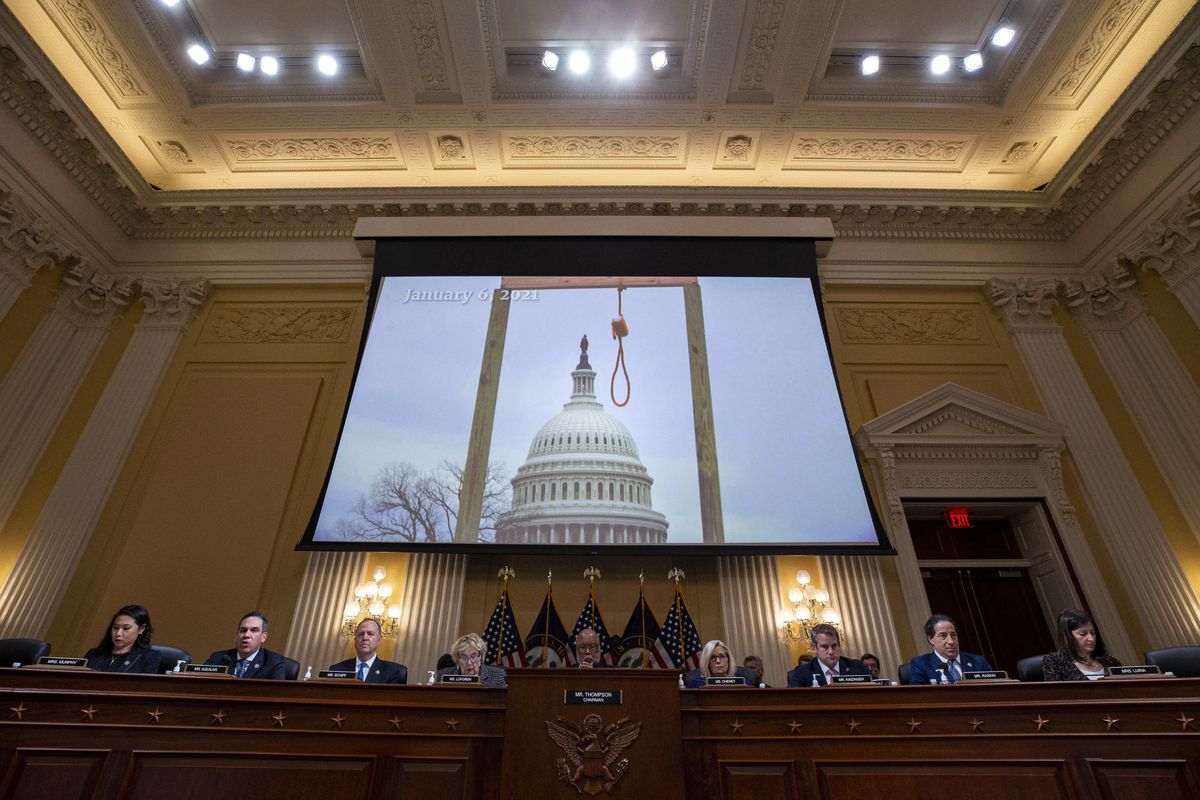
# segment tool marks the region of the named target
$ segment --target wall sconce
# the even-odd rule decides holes
[[[811,585],[811,576],[807,570],[799,570],[796,575],[796,580],[799,585],[790,589],[787,597],[793,606],[792,612],[784,612],[782,626],[785,638],[789,641],[802,642],[807,650],[811,650],[811,629],[819,624],[829,624],[840,630],[841,614],[829,605],[829,597],[828,592]]]
[[[347,603],[344,613],[344,620],[339,629],[339,638],[352,638],[357,627],[364,619],[373,619],[378,621],[383,637],[395,637],[398,633],[399,627],[398,622],[401,610],[399,603],[387,604],[393,592],[392,584],[384,582],[387,574],[385,567],[377,566],[373,571],[372,580],[361,583],[354,589],[354,597]]]

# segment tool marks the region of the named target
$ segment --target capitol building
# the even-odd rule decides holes
[[[636,443],[626,426],[606,412],[596,398],[594,388],[595,373],[588,362],[587,339],[583,338],[578,366],[572,372],[572,394],[561,412],[546,422],[533,438],[526,460],[512,480],[513,508],[498,519],[496,538],[497,543],[589,544],[594,543],[661,544],[666,542],[668,522],[664,515],[653,510],[651,490],[653,480],[639,458]]]

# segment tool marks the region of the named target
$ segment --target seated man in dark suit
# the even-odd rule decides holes
[[[944,614],[933,614],[925,624],[924,629],[934,652],[915,657],[910,662],[910,685],[918,685],[943,682],[954,683],[962,679],[963,672],[992,670],[991,666],[986,659],[978,655],[960,652],[956,625],[952,618]]]
[[[378,658],[376,652],[382,638],[382,632],[380,622],[373,618],[367,618],[358,624],[355,631],[354,641],[356,656],[329,666],[329,670],[355,672],[358,680],[370,683],[403,684],[407,683],[407,666]]]
[[[227,666],[235,677],[281,680],[286,678],[286,665],[284,656],[261,647],[267,638],[268,620],[261,612],[253,611],[244,615],[239,622],[234,649],[213,652],[204,663],[210,665]]]
[[[602,668],[610,666],[603,662],[599,634],[591,628],[584,628],[575,635],[575,648],[579,668]]]
[[[840,635],[833,625],[821,623],[812,628],[810,639],[816,658],[798,666],[788,673],[788,686],[803,688],[815,685],[822,686],[828,685],[831,677],[847,675],[870,675],[868,668],[860,661],[841,656]]]

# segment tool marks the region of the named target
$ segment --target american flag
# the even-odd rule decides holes
[[[615,663],[612,652],[612,645],[611,638],[607,630],[593,592],[589,592],[589,599],[581,611],[570,637],[572,650],[574,653],[574,644],[576,636],[585,628],[590,628],[598,634],[601,647],[601,662],[610,665]],[[576,656],[576,664],[579,658]]]
[[[695,625],[688,612],[679,587],[677,585],[671,608],[664,621],[661,634],[656,642],[656,649],[660,642],[669,655],[676,669],[685,670],[699,669],[699,656],[702,649],[702,644]]]
[[[673,663],[660,638],[661,630],[654,614],[646,601],[644,593],[640,593],[638,602],[632,612],[618,644],[614,646],[613,651],[622,666],[637,667],[650,666],[664,669],[673,668]],[[627,652],[629,657],[624,657]]]
[[[486,664],[499,664],[505,667],[525,667],[526,663],[524,645],[519,635],[507,588],[504,588],[483,635],[487,647]]]

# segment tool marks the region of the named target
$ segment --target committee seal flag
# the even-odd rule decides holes
[[[606,725],[599,714],[587,714],[580,726],[562,717],[545,722],[548,735],[564,752],[556,761],[556,776],[583,794],[594,796],[601,792],[612,793],[616,784],[629,767],[629,759],[621,754],[640,736],[641,722],[629,723],[629,717],[620,718],[617,722]]]

